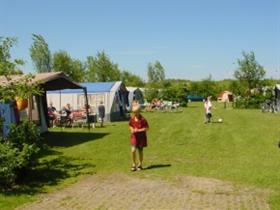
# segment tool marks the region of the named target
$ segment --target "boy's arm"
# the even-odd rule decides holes
[[[148,131],[149,128],[148,127],[144,127],[146,128],[137,129],[137,132],[143,132]]]
[[[133,133],[135,132],[135,128],[134,128],[130,126],[129,125],[130,132]]]
[[[149,126],[147,121],[145,120],[144,119],[143,128],[139,129],[137,129],[137,132],[144,132],[149,130]]]
[[[142,132],[144,132],[148,130],[150,128],[147,127],[139,129],[131,127],[132,126],[129,126],[131,133]]]

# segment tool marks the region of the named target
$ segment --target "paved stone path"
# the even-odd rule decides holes
[[[42,195],[39,201],[27,205],[19,209],[26,210],[75,210],[108,209],[117,210],[126,209],[130,210],[144,209],[142,210],[150,209],[195,210],[199,209],[207,210],[240,209],[265,210],[270,209],[266,201],[270,191],[252,188],[237,187],[228,182],[224,182],[214,179],[194,177],[178,177],[173,181],[168,182],[164,180],[141,178],[119,174],[112,174],[110,175],[94,175],[87,177],[79,182],[56,192]]]

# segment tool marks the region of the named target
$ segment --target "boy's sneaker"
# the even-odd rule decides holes
[[[143,170],[142,166],[138,166],[137,169],[137,171],[139,171]]]

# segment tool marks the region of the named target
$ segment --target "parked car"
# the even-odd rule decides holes
[[[188,95],[187,98],[188,102],[197,101],[203,101],[204,99],[204,97],[202,96],[192,95]]]

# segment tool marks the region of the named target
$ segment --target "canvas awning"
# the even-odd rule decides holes
[[[54,90],[71,89],[84,89],[86,88],[82,86],[75,82],[74,82],[62,72],[49,72],[47,73],[41,73],[35,74],[33,78],[31,79],[31,83],[35,83],[38,82],[44,91]],[[0,76],[0,85],[7,85],[13,82],[16,82],[21,80],[27,75],[14,75],[10,76]]]

